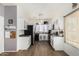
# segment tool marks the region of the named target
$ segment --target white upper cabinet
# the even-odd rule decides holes
[[[48,25],[43,25],[43,32],[48,32],[48,27],[49,29]]]
[[[35,31],[36,33],[39,32],[48,32],[48,27],[49,29],[48,25],[36,25],[35,29],[36,27]]]
[[[40,29],[40,25],[35,25],[35,32],[38,33]]]
[[[17,29],[19,30],[23,30],[24,28],[24,19],[19,18],[18,20],[17,18]]]

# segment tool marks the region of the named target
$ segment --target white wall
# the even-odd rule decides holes
[[[18,36],[24,33],[23,31],[24,25],[25,16],[24,18],[23,11],[24,13],[22,6],[18,5],[17,6],[17,52],[20,48],[20,43],[19,45],[20,41],[20,36]]]
[[[24,24],[23,19],[17,17],[17,52],[20,48],[20,45],[19,47],[20,44],[19,45],[20,40],[20,39],[19,35],[23,34],[23,29],[21,29],[25,26],[22,25]]]
[[[4,51],[4,8],[2,4],[0,4],[0,53]]]
[[[23,9],[24,10],[22,5],[17,5],[17,51],[21,48],[20,45],[21,47],[20,40],[21,39],[19,35],[20,35],[24,34],[23,30],[24,26],[24,20],[28,18],[27,17],[25,18],[24,13]]]

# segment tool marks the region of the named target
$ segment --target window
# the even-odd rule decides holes
[[[77,9],[77,10],[64,17],[65,21],[65,39],[66,43],[68,43],[75,47],[79,48],[79,9]]]

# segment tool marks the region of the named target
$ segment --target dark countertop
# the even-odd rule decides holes
[[[48,32],[36,32],[39,34],[48,34]]]
[[[23,35],[19,35],[19,37],[26,37],[31,35],[27,35],[21,34]]]
[[[60,36],[59,34],[57,35],[53,33],[48,35],[53,36],[60,37],[64,37],[64,35],[62,35]]]

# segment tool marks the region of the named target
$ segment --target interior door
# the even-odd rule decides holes
[[[17,44],[16,39],[16,34],[12,33],[13,32],[17,33],[15,32],[17,31],[7,31],[6,29],[5,33],[5,37],[4,44],[4,51],[16,51],[16,42]]]
[[[16,34],[17,24],[16,26],[17,22],[17,16],[16,12],[17,14],[16,6],[5,6],[4,13],[4,32],[5,30],[4,37],[4,50],[5,52],[9,51],[13,52],[11,51],[16,51],[17,49],[17,45]]]

